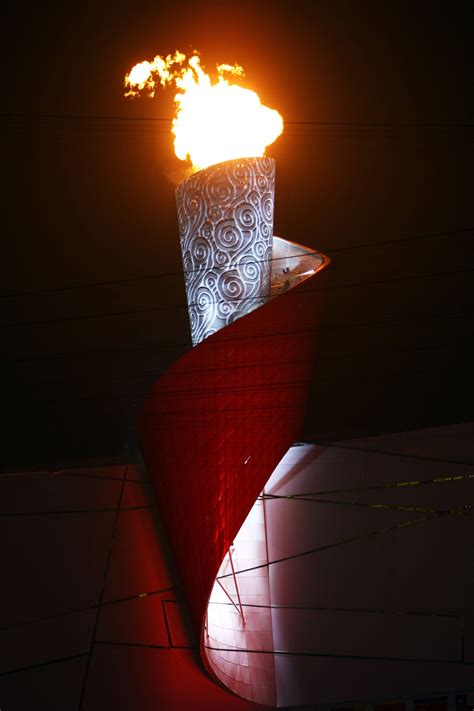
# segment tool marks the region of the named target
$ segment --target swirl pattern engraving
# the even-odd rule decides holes
[[[265,157],[238,159],[215,165],[192,175],[177,187],[176,194],[180,238],[193,345],[261,305],[268,300],[270,289],[270,261],[272,250],[275,167],[273,159]]]

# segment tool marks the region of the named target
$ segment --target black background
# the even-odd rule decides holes
[[[158,374],[190,345],[173,188],[183,171],[173,153],[167,119],[172,115],[172,91],[150,99],[123,99],[122,77],[136,62],[170,52],[199,50],[209,71],[219,62],[243,64],[247,74],[245,85],[257,90],[265,104],[279,109],[287,122],[285,132],[268,151],[277,161],[275,233],[328,253],[332,262],[318,342],[319,348],[304,438],[314,441],[461,422],[473,418],[469,329],[471,324],[474,215],[472,181],[474,119],[469,55],[474,6],[466,3],[381,2],[186,2],[14,3],[4,27],[2,71],[2,125],[5,209],[1,264],[3,381],[2,459],[5,466],[47,463],[63,459],[122,456],[134,448],[136,410]]]

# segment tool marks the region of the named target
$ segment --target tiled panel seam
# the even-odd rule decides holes
[[[63,612],[10,625],[0,626],[0,632],[23,627],[30,625],[55,619],[66,616],[97,609],[101,606],[101,607],[120,603],[141,598],[172,592],[178,589],[175,587],[169,587],[161,589],[150,591],[115,599],[104,601],[102,603],[74,609]],[[173,602],[181,602],[179,599]],[[121,509],[121,511],[127,510],[129,509]]]
[[[108,571],[110,566],[114,544],[117,533],[118,524],[121,508],[121,504],[125,488],[128,464],[124,470],[118,501],[115,511],[115,515],[103,577],[101,590],[97,607],[97,611],[92,634],[91,640],[83,682],[79,704],[79,711],[83,708],[88,676],[98,625],[102,603],[104,597]]]
[[[41,668],[57,664],[64,662],[71,661],[85,657],[89,656],[89,652],[85,652],[74,655],[67,656],[45,661],[30,665],[9,670],[4,672],[0,672],[0,677],[4,677],[27,671]]]
[[[164,620],[169,646],[170,648],[173,647],[172,639],[171,634],[170,627],[168,619],[166,612],[165,600],[161,600],[162,612]]]

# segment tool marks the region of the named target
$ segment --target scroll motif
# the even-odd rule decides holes
[[[178,186],[176,192],[180,238],[193,346],[221,328],[258,307],[268,300],[270,288],[270,262],[272,251],[275,168],[273,159],[263,157],[239,159],[218,164],[194,174]]]

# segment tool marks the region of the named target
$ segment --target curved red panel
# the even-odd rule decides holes
[[[155,384],[140,413],[139,430],[144,459],[150,475],[189,606],[194,627],[202,646],[204,620],[210,593],[220,565],[233,540],[269,477],[290,446],[299,438],[313,365],[316,326],[322,294],[321,285],[324,274],[319,271],[328,263],[325,259],[316,273],[249,314],[209,337],[174,363]]]

